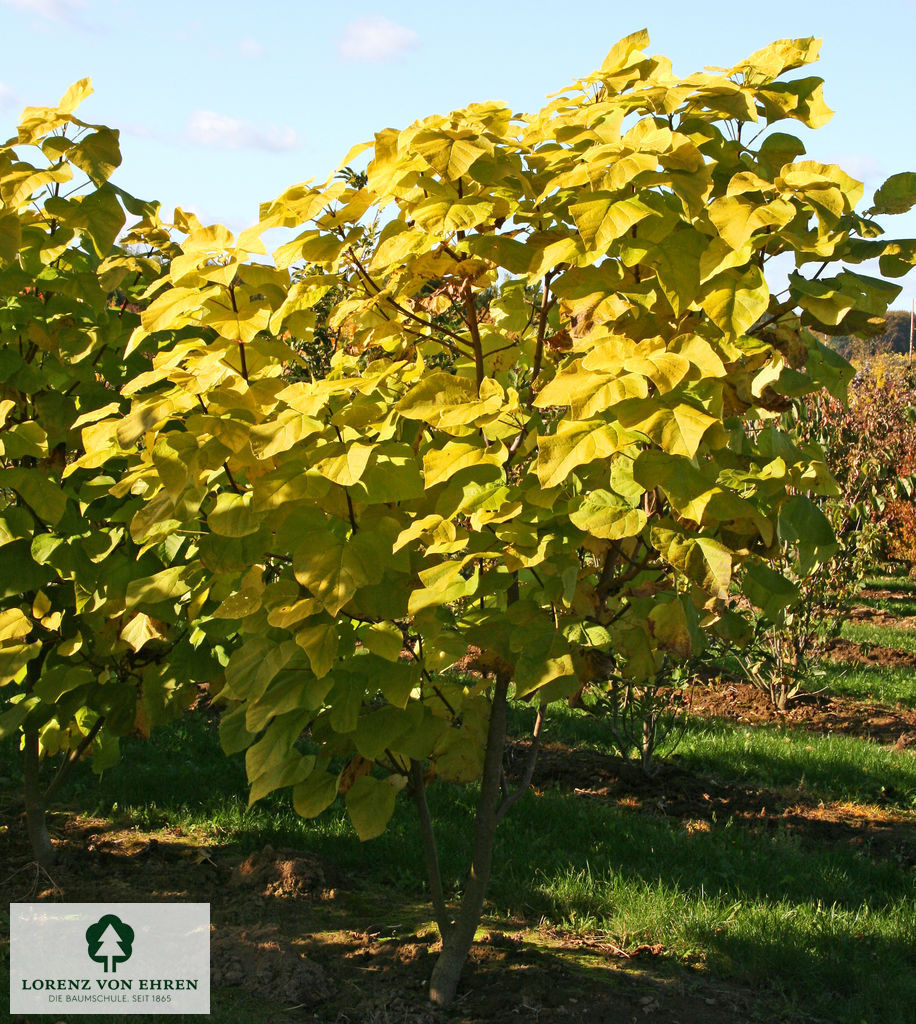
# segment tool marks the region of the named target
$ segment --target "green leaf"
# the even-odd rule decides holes
[[[315,757],[311,755],[304,755],[294,752],[285,759],[274,764],[257,776],[251,784],[248,805],[249,809],[256,802],[275,790],[297,785],[307,778],[312,771],[315,761]]]
[[[240,700],[254,700],[262,695],[271,681],[286,664],[291,660],[297,649],[294,641],[290,640],[279,644],[264,637],[250,637],[233,653],[226,670],[226,696]]]
[[[109,254],[126,220],[125,214],[116,193],[111,187],[106,185],[84,197],[80,207],[81,211],[87,215],[87,223],[86,232],[91,240],[94,252],[99,257],[103,258]]]
[[[902,172],[890,176],[879,188],[874,195],[872,208],[868,212],[869,217],[876,214],[898,214],[908,212],[916,203],[916,172]]]
[[[422,722],[423,715],[421,705],[415,702],[403,709],[393,706],[383,707],[360,715],[354,738],[355,745],[360,755],[372,761],[381,757],[387,748],[396,749],[401,737]]]
[[[323,547],[314,547],[315,542],[322,544],[321,534],[300,544],[293,553],[293,567],[296,580],[309,589],[331,615],[335,616],[355,595],[359,588],[369,583],[372,575],[360,546],[350,541],[341,541],[324,534]]]
[[[131,580],[126,589],[126,603],[128,608],[132,608],[139,604],[155,604],[164,601],[177,599],[188,593],[191,587],[184,578],[186,571],[184,566],[179,565],[161,571],[151,576]]]
[[[346,806],[355,829],[361,841],[367,841],[382,834],[393,814],[397,794],[399,777],[391,776],[381,781],[367,774],[356,781],[347,792],[345,798]]]
[[[562,483],[574,469],[600,459],[606,459],[627,446],[632,441],[632,436],[600,420],[580,421],[561,420],[554,434],[537,437],[538,455],[535,470],[542,487],[546,489]]]
[[[393,622],[384,622],[371,625],[362,636],[363,642],[371,652],[390,662],[398,662],[404,643],[404,637],[399,627]]]
[[[617,540],[638,535],[646,524],[647,516],[642,509],[631,507],[623,498],[612,492],[600,488],[588,493],[570,514],[570,521],[580,529],[595,537],[611,540]]]
[[[338,633],[334,623],[319,623],[312,625],[302,626],[296,630],[295,641],[306,653],[313,672],[319,680],[329,673],[337,658],[338,648]]]
[[[631,431],[638,431],[646,435],[664,451],[676,455],[682,455],[693,459],[705,439],[713,447],[721,447],[726,440],[721,421],[695,406],[684,401],[675,391],[662,396],[643,399],[629,399],[616,407],[615,412],[622,426]]]
[[[312,468],[319,474],[332,482],[344,487],[351,487],[360,480],[374,450],[374,446],[370,444],[353,443],[338,453],[337,449],[344,447],[336,444],[327,446],[334,449],[336,453],[314,463]]]
[[[37,468],[24,469],[20,468],[0,468],[0,486],[14,490],[41,520],[50,525],[57,525],[63,517],[67,503],[66,495],[59,485],[45,475]]]
[[[98,185],[108,180],[113,172],[121,163],[118,131],[101,126],[86,136],[70,150],[69,159],[82,170]]]
[[[311,718],[311,712],[297,709],[273,719],[261,739],[247,749],[246,756],[246,770],[249,781],[253,782],[266,772],[274,770],[280,765],[286,763],[294,744]]]
[[[293,794],[293,804],[297,814],[308,819],[316,817],[336,800],[338,785],[338,777],[319,769],[313,771],[304,781],[294,787]]]
[[[472,466],[483,465],[502,466],[507,456],[506,449],[501,445],[489,449],[478,443],[449,439],[442,448],[433,448],[426,451],[423,457],[423,471],[427,488],[447,480],[461,470]]]
[[[260,518],[252,509],[252,495],[250,491],[243,494],[224,492],[218,495],[216,505],[207,517],[208,524],[216,535],[237,538],[255,533],[261,526]]]
[[[621,237],[636,224],[656,212],[638,198],[619,199],[614,192],[597,192],[591,198],[571,205],[569,209],[581,237],[590,251],[600,254],[606,252],[613,241]]]
[[[442,605],[474,594],[478,581],[478,573],[476,569],[470,577],[465,578],[461,572],[467,560],[446,561],[419,573],[419,578],[423,586],[411,593],[408,606],[409,613],[414,616],[426,608]]]
[[[800,595],[796,586],[778,572],[764,564],[759,562],[750,565],[745,572],[742,587],[744,593],[753,605],[761,610],[773,623],[779,623],[784,610],[794,605]]]
[[[435,372],[424,377],[421,382],[413,386],[396,405],[397,412],[404,418],[422,421],[444,429],[457,427],[462,429],[474,423],[479,417],[491,415],[499,410],[502,404],[503,390],[495,381],[484,381],[479,390],[471,380],[443,372]]]
[[[832,526],[822,511],[805,495],[792,495],[780,511],[776,533],[781,541],[797,549],[798,556],[796,569],[800,576],[805,576],[835,553],[837,545]]]
[[[700,286],[700,260],[709,243],[708,238],[694,230],[681,230],[673,233],[648,254],[646,262],[655,269],[661,288],[671,305],[675,316],[681,316],[692,304]]]
[[[724,600],[727,596],[732,573],[733,556],[731,551],[722,543],[710,537],[690,535],[672,527],[659,525],[651,529],[651,542],[665,560],[682,573],[686,578],[699,584],[710,594]]]

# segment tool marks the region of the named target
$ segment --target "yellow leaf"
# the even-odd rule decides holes
[[[443,482],[461,470],[475,465],[487,465],[502,466],[507,456],[506,448],[501,444],[487,448],[480,444],[469,443],[459,440],[448,441],[443,449],[430,449],[423,455],[423,469],[426,487],[428,488]]]
[[[296,630],[295,637],[296,642],[306,653],[313,672],[317,678],[321,679],[328,674],[333,666],[337,656],[338,646],[338,635],[335,623],[319,623],[314,625],[301,627]]]
[[[550,488],[563,482],[574,469],[598,459],[607,458],[626,447],[633,440],[632,435],[600,421],[587,421],[581,422],[561,420],[555,434],[537,437],[538,455],[535,469],[542,488]]]
[[[166,638],[167,632],[164,624],[143,613],[138,613],[132,617],[119,634],[121,640],[128,644],[134,652],[139,651],[149,640],[161,640]]]
[[[15,641],[25,637],[32,631],[32,623],[26,615],[18,608],[12,608],[0,613],[0,642]]]
[[[57,108],[63,113],[72,114],[81,103],[94,92],[89,76],[78,81],[69,87],[60,101]]]
[[[313,464],[312,468],[319,474],[332,482],[344,487],[350,487],[357,483],[365,470],[374,449],[374,445],[355,442],[351,444],[343,451],[320,460]],[[336,444],[327,446],[334,449],[339,449],[342,445]]]
[[[767,310],[769,299],[769,289],[760,269],[754,266],[743,273],[733,270],[727,270],[717,275],[705,286],[701,304],[704,311],[727,337],[737,337],[746,333]]]

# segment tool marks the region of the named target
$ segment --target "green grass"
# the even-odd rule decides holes
[[[822,667],[823,676],[818,680],[817,687],[824,687],[829,694],[849,697],[859,700],[891,706],[898,704],[908,707],[916,707],[916,671],[912,668],[881,666],[866,666],[847,664],[827,664]]]
[[[661,941],[678,960],[704,960],[717,975],[761,988],[762,995],[821,1018],[853,1024],[903,1024],[916,998],[916,922],[912,913],[916,878],[892,857],[883,861],[847,844],[817,844],[785,829],[731,819],[713,821],[709,831],[687,831],[679,821],[645,814],[609,802],[550,791],[528,795],[511,813],[499,835],[491,891],[492,908],[500,913],[605,934],[619,945]],[[294,814],[287,795],[274,795],[247,811],[242,757],[223,758],[211,722],[191,714],[146,742],[127,741],[123,760],[97,782],[82,768],[64,796],[70,808],[111,816],[122,826],[196,828],[245,852],[268,843],[309,849],[339,864],[359,887],[394,887],[411,900],[424,896],[425,875],[412,806],[401,800],[387,833],[362,845],[338,806],[312,823]],[[676,758],[684,768],[726,782],[790,789],[810,799],[881,801],[906,808],[916,791],[916,759],[863,741],[767,727],[750,729],[720,721],[696,722],[689,728]],[[469,835],[474,813],[472,791],[437,783],[428,795],[442,844],[443,871],[448,886],[459,887],[470,856]],[[556,704],[545,739],[612,751],[603,725]],[[18,777],[18,759],[5,744],[0,772],[14,786]],[[213,1020],[232,1022],[233,998],[218,996]],[[511,723],[520,732],[531,720],[531,708],[515,707]]]
[[[865,579],[862,584],[864,588],[873,589],[885,589],[903,591],[909,593],[916,594],[916,580],[908,576],[873,576]]]
[[[889,626],[861,623],[845,622],[840,633],[845,638],[856,643],[889,648],[899,651],[911,653],[916,653],[916,632]]]
[[[800,728],[787,728],[779,725],[750,727],[722,719],[691,719],[672,760],[689,771],[711,776],[723,782],[735,782],[765,788],[798,790],[818,799],[833,801],[880,802],[906,810],[916,805],[916,759],[907,751],[897,752],[866,740],[841,735],[821,736]],[[545,740],[589,747],[610,754],[617,753],[602,720],[578,714],[560,704],[552,705],[545,730]],[[526,709],[512,712],[519,731],[532,714]]]
[[[901,617],[916,616],[916,597],[890,598],[877,598],[860,596],[855,599],[855,604],[860,606],[883,610]]]

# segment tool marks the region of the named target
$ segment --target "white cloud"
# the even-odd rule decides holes
[[[9,86],[0,81],[0,111],[10,111],[21,103],[16,92]]]
[[[397,24],[380,15],[358,17],[346,26],[339,44],[339,54],[348,60],[361,61],[380,61],[399,57],[416,46],[419,40],[417,33],[412,30]]]
[[[238,43],[238,49],[242,56],[252,59],[257,59],[262,57],[266,54],[266,49],[263,44],[253,37],[245,37]]]
[[[6,6],[36,15],[45,20],[72,27],[83,29],[87,28],[84,15],[88,5],[82,0],[0,0]]]
[[[259,125],[247,121],[234,119],[212,111],[200,110],[194,112],[189,119],[185,135],[193,142],[209,147],[225,149],[251,149],[273,151],[282,151],[294,149],[301,143],[296,132],[291,126]]]
[[[138,138],[157,139],[162,139],[161,134],[144,122],[126,120],[118,122],[118,127],[121,134]]]

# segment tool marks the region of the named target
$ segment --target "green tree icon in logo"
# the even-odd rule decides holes
[[[134,930],[115,915],[107,914],[102,917],[85,931],[89,957],[94,961],[103,964],[106,972],[116,972],[116,965],[129,959],[132,954],[132,945],[134,938]]]

